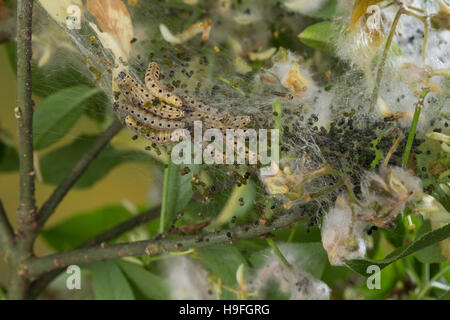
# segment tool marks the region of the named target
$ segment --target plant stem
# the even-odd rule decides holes
[[[166,216],[167,206],[169,187],[169,179],[171,172],[172,168],[171,161],[171,155],[169,151],[167,154],[167,163],[164,172],[163,190],[161,204],[160,222],[159,233],[162,234],[164,233],[165,225],[165,220]]]
[[[283,263],[284,264],[290,269],[292,270],[293,268],[291,264],[288,261],[283,254],[279,249],[272,238],[267,238],[266,240],[269,245],[274,251],[275,253]]]
[[[18,126],[18,143],[20,187],[19,205],[17,211],[19,225],[16,240],[15,238],[14,254],[10,255],[10,271],[8,294],[8,299],[23,299],[26,295],[30,281],[24,276],[23,261],[32,255],[34,239],[33,234],[36,225],[35,220],[36,212],[34,171],[33,164],[33,137],[32,133],[33,115],[32,86],[31,69],[32,47],[32,22],[33,0],[18,0],[17,5],[17,106],[15,110]]]
[[[63,252],[39,258],[32,258],[27,261],[26,268],[28,277],[33,278],[38,277],[47,272],[73,264],[80,264],[116,258],[121,258],[129,256],[151,255],[175,251],[184,251],[191,248],[197,248],[215,245],[257,237],[268,234],[288,226],[305,217],[294,212],[289,213],[275,217],[272,223],[263,225],[256,222],[227,229],[216,232],[210,232],[197,235],[185,236],[174,238],[161,238],[161,236],[151,240],[139,241],[136,242],[97,246],[84,249],[77,249],[70,251]]]
[[[158,217],[160,211],[160,207],[156,207],[148,210],[111,228],[83,243],[79,248],[86,248],[103,243],[109,241],[134,228]],[[59,268],[43,275],[31,284],[29,294],[27,298],[32,299],[36,298],[45,287],[47,287],[49,283],[55,279],[59,274],[65,270],[64,268]]]
[[[418,300],[421,300],[430,289],[433,283],[434,282],[436,281],[446,273],[449,271],[450,271],[450,265],[448,266],[447,266],[437,273],[423,288],[419,293],[417,297]]]
[[[26,235],[28,231],[33,229],[33,225],[36,213],[35,192],[35,173],[33,163],[33,136],[32,132],[33,116],[32,86],[31,71],[32,46],[31,42],[32,32],[32,16],[33,0],[19,0],[17,8],[17,106],[15,110],[18,126],[18,144],[20,183],[20,197],[18,210],[19,232],[22,236]]]
[[[160,206],[153,208],[146,211],[120,223],[117,225],[105,231],[83,243],[79,248],[87,248],[104,242],[109,241],[132,229],[158,217],[160,212]]]
[[[414,139],[416,130],[424,100],[429,91],[429,89],[425,89],[422,94],[417,104],[416,105],[414,114],[411,126],[409,132],[406,146],[404,152],[402,162],[402,166],[406,167],[408,162]]]
[[[38,231],[42,229],[46,222],[63,199],[67,193],[79,179],[104,148],[108,145],[112,138],[122,129],[122,125],[119,120],[115,119],[113,123],[101,134],[91,147],[65,177],[49,198],[42,206],[38,214]]]
[[[388,53],[390,49],[397,25],[401,16],[404,12],[403,8],[400,8],[397,12],[391,27],[380,62],[378,68],[376,80],[374,89],[372,94],[370,112],[373,112],[378,98],[378,94],[382,79],[385,65],[387,59]]]
[[[287,242],[289,243],[293,241],[296,231],[296,227],[297,227],[295,223],[292,227],[292,229],[289,235]]]

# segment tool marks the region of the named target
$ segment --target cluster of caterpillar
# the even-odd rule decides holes
[[[250,116],[234,116],[198,101],[187,95],[179,96],[165,89],[159,82],[160,68],[156,62],[150,62],[145,75],[145,88],[140,82],[130,75],[120,71],[115,80],[120,91],[120,94],[115,95],[113,109],[123,120],[126,126],[135,132],[140,136],[160,145],[169,145],[180,141],[187,134],[193,131],[194,121],[201,121],[204,130],[214,128],[219,130],[226,136],[226,129],[243,129],[244,135],[251,120]],[[250,155],[246,147],[246,157]]]

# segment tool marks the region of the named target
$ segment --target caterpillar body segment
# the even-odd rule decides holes
[[[145,125],[155,129],[162,130],[170,130],[175,129],[184,128],[185,124],[183,121],[179,121],[167,119],[162,118],[151,113],[145,110],[138,107],[132,105],[123,100],[119,100],[118,102],[114,103],[114,109],[122,115],[129,116],[140,122]]]
[[[146,139],[156,143],[156,144],[165,146],[173,144],[178,142],[182,140],[186,133],[186,130],[181,129],[179,130],[165,131],[154,129],[144,125],[130,116],[127,116],[124,121],[126,126],[135,132],[140,136],[144,137]]]
[[[146,81],[148,78],[156,82],[158,82],[160,78],[160,69],[159,65],[155,62],[150,62],[147,69],[146,76]]]
[[[249,116],[229,116],[224,119],[224,123],[226,127],[237,129],[241,129],[247,127],[251,122],[251,117]]]
[[[195,112],[200,112],[214,114],[218,119],[222,119],[225,115],[226,114],[221,113],[218,109],[205,104],[196,100],[190,96],[188,95],[183,95],[181,96],[182,98],[184,103],[190,111]]]
[[[196,111],[192,112],[187,112],[185,116],[184,120],[186,123],[187,127],[193,127],[195,121],[201,121],[204,128],[205,129],[215,128],[220,130],[225,129],[225,127],[221,121],[221,118],[217,118],[216,115],[199,111]]]
[[[216,108],[210,106],[196,100],[188,95],[183,95],[182,98],[190,113],[187,113],[186,118],[191,122],[197,120],[202,120],[204,123],[204,125],[208,125],[213,122],[218,128],[231,128],[235,129],[244,128],[251,122],[251,118],[248,116],[233,116],[220,111]],[[218,124],[220,121],[220,125]]]
[[[185,114],[184,110],[162,103],[156,100],[154,100],[150,102],[148,101],[144,103],[143,108],[163,118],[172,119],[183,119],[185,115]]]
[[[128,74],[121,72],[116,79],[117,84],[119,89],[123,96],[129,100],[133,105],[137,105],[143,108],[143,104],[147,102],[147,101],[151,102],[153,97],[151,95],[141,84]]]
[[[171,119],[180,119],[184,117],[184,111],[180,109],[170,105],[163,103],[158,99],[151,95],[148,90],[137,81],[133,77],[128,74],[121,72],[116,79],[119,89],[122,94],[131,104],[139,107],[145,109],[150,112],[161,117]]]
[[[149,66],[148,66],[145,78],[145,83],[147,88],[152,95],[162,101],[175,107],[183,107],[182,99],[175,94],[163,88],[159,82],[159,66],[154,62],[150,62]]]

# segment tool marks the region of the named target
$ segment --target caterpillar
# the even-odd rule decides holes
[[[125,98],[130,101],[131,104],[142,108],[164,118],[173,119],[180,119],[184,117],[184,111],[180,109],[170,105],[163,103],[158,99],[151,95],[141,84],[128,74],[121,72],[116,79],[120,91]]]
[[[118,114],[125,117],[124,121],[126,126],[134,131],[139,135],[160,145],[169,145],[177,142],[191,132],[195,121],[201,121],[204,129],[219,129],[226,139],[226,129],[243,129],[244,136],[246,132],[246,127],[252,119],[248,116],[234,116],[198,101],[188,95],[183,95],[179,97],[174,94],[169,94],[167,90],[162,89],[159,83],[160,69],[156,62],[151,62],[148,67],[145,80],[147,89],[130,75],[122,71],[116,79],[120,92],[124,98],[120,98],[119,94],[115,96],[114,109]],[[244,150],[246,159],[258,159],[257,155],[249,150],[245,144],[237,151],[240,155]],[[203,142],[203,149],[211,145],[207,142]],[[233,141],[236,147],[238,137],[234,136]],[[214,148],[205,152],[210,152],[215,154]],[[178,108],[181,105],[184,109]]]
[[[159,82],[160,68],[156,62],[151,62],[148,66],[147,71],[145,77],[145,82],[146,86],[152,95],[160,100],[176,107],[181,107],[183,106],[181,98],[167,90],[162,87]]]
[[[229,116],[224,119],[225,126],[236,129],[243,128],[247,127],[247,126],[251,121],[251,120],[250,116]]]
[[[183,95],[181,96],[186,106],[187,106],[189,110],[194,111],[214,114],[220,119],[224,117],[224,114],[220,112],[217,108],[212,107],[205,104],[196,100],[188,95]]]
[[[214,121],[214,126],[218,128],[219,127],[230,128],[236,129],[245,127],[251,122],[251,118],[248,116],[230,116],[220,111],[216,108],[210,106],[198,101],[191,97],[187,95],[183,95],[182,98],[188,108],[191,112],[191,114],[187,114],[186,118],[192,119],[193,121],[198,120],[204,121],[204,125],[208,125],[209,120]],[[217,121],[221,121],[219,120],[223,120],[219,126]]]
[[[123,115],[128,115],[145,125],[155,129],[162,130],[169,130],[173,129],[184,128],[186,122],[173,120],[164,119],[149,112],[145,110],[130,104],[123,100],[119,100],[118,102],[115,102],[113,106],[116,111]]]
[[[149,127],[144,125],[130,116],[126,116],[124,121],[126,126],[135,132],[139,135],[160,145],[166,146],[167,145],[173,144],[180,141],[184,136],[186,134],[186,130],[181,130],[165,131],[153,129]]]
[[[187,126],[189,127],[193,127],[195,121],[201,121],[203,126],[205,129],[216,128],[220,130],[226,129],[225,128],[225,126],[220,122],[221,118],[216,118],[216,116],[208,113],[202,112],[188,112],[184,120],[185,121]]]

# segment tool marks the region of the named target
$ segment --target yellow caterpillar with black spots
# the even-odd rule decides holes
[[[114,103],[113,107],[116,111],[125,116],[129,115],[137,121],[141,122],[142,124],[158,130],[167,130],[183,128],[185,127],[185,122],[169,119],[165,119],[159,116],[153,114],[143,109],[128,103],[124,100],[120,100]]]
[[[139,135],[151,141],[156,143],[156,144],[164,146],[173,144],[182,140],[182,139],[186,133],[186,130],[180,130],[166,131],[154,129],[144,125],[130,116],[126,116],[124,122],[126,126],[135,132]]]
[[[150,62],[149,66],[148,66],[145,78],[145,83],[147,88],[153,96],[175,107],[182,107],[182,101],[180,97],[173,93],[165,89],[160,85],[159,81],[160,73],[160,69],[159,65],[155,62]]]
[[[154,96],[136,80],[128,74],[121,72],[116,79],[121,94],[133,105],[144,109],[164,118],[173,119],[180,119],[184,117],[184,111],[176,107],[162,102]]]
[[[120,72],[115,80],[122,96],[116,95],[114,105],[114,109],[124,121],[126,126],[133,130],[139,135],[160,145],[168,145],[178,142],[183,135],[179,135],[179,132],[175,133],[177,129],[186,129],[185,134],[193,129],[195,121],[201,121],[204,130],[212,128],[218,129],[226,136],[226,129],[245,129],[251,121],[250,116],[234,116],[198,101],[187,95],[178,96],[163,88],[159,82],[160,68],[155,62],[150,62],[145,77],[145,87],[137,80],[125,72]],[[248,150],[245,151],[248,157]]]

